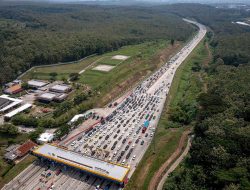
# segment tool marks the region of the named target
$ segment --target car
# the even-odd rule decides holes
[[[129,145],[128,144],[125,148],[125,150],[128,150],[129,149]]]
[[[145,144],[144,143],[143,139],[141,142],[141,145]]]
[[[100,185],[97,185],[95,189],[95,190],[99,190],[100,189]]]
[[[125,158],[122,162],[122,165],[124,165],[126,161]]]
[[[135,160],[136,156],[135,154],[132,158],[132,160]]]
[[[56,174],[57,177],[62,171],[61,169],[60,169],[58,169],[55,174]]]
[[[122,157],[120,155],[117,159],[118,163],[120,161]]]
[[[139,141],[139,140],[138,138],[135,142],[136,145]]]
[[[129,152],[126,156],[126,160],[127,159],[129,158],[131,154]]]
[[[146,133],[145,136],[146,138],[148,135],[148,133]]]
[[[106,149],[107,148],[107,144],[106,143],[103,147],[103,149]]]
[[[89,180],[90,176],[88,174],[84,180],[86,182]]]
[[[51,175],[50,171],[48,174],[47,172],[46,178],[50,177]]]

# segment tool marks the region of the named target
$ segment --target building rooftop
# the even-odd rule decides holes
[[[1,109],[0,108],[0,112],[4,112],[17,105],[21,103],[23,101],[19,99],[16,99],[12,98],[7,95],[1,95],[0,97],[0,101],[4,102],[3,98],[4,100],[5,98],[5,102],[8,101],[12,103],[10,103]]]
[[[67,85],[63,84],[58,84],[56,85],[51,87],[50,90],[55,91],[64,91],[62,92],[69,90],[71,87]]]
[[[53,93],[51,93],[47,92],[42,94],[37,98],[42,99],[43,99],[51,101],[56,97],[57,97],[57,94]]]
[[[12,86],[6,89],[5,88],[5,93],[14,94],[19,92],[22,91],[22,88],[20,84],[16,84]]]
[[[26,154],[33,148],[36,146],[37,146],[37,144],[30,140],[29,140],[23,144],[19,147],[17,148],[18,156],[22,156]]]
[[[33,106],[31,105],[33,104],[27,104],[29,103],[25,104],[18,108],[4,115],[4,117],[10,118],[23,111]]]
[[[37,87],[37,88],[42,87],[48,84],[48,82],[41,81],[37,80],[31,80],[29,81],[28,82],[29,87],[30,86]]]
[[[105,178],[119,182],[123,182],[125,178],[129,171],[129,167],[127,167],[108,162],[94,158],[84,155],[77,153],[52,145],[48,144],[44,144],[38,148],[33,151],[34,154],[40,156],[53,160],[57,162],[77,168],[91,173]]]
[[[7,100],[9,99],[1,98],[0,96],[0,107],[4,106],[2,107],[4,107],[8,105],[8,104],[12,102],[13,101]]]
[[[54,137],[54,134],[50,133],[43,133],[39,136],[38,141],[45,142],[51,141]]]

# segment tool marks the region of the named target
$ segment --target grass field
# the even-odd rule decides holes
[[[178,128],[168,128],[168,112],[170,108],[174,106],[180,101],[185,100],[185,102],[195,101],[196,96],[201,92],[202,88],[202,84],[199,79],[199,72],[195,73],[190,70],[195,62],[203,62],[207,58],[208,54],[205,50],[206,49],[202,41],[188,58],[178,69],[175,75],[174,80],[171,86],[170,92],[167,100],[157,128],[153,143],[149,147],[149,148],[141,161],[138,166],[135,172],[129,181],[128,185],[126,187],[127,190],[147,190],[150,181],[154,174],[160,167],[170,156],[174,152],[178,145],[181,135],[187,126],[182,127]]]
[[[112,59],[112,56],[107,56],[105,57],[99,61],[98,60],[97,64],[101,64],[106,65],[116,66],[123,62],[122,60]]]
[[[57,73],[56,80],[61,80],[66,78],[67,79],[68,78],[70,73],[78,73],[83,70],[88,66],[93,63],[99,64],[116,65],[117,65],[124,61],[112,59],[111,60],[112,56],[119,54],[128,56],[132,57],[138,55],[144,49],[150,47],[148,46],[155,42],[146,42],[136,45],[132,45],[126,46],[116,51],[111,52],[103,54],[104,55],[98,55],[90,57],[76,63],[66,64],[55,66],[48,66],[44,67],[34,68],[25,74],[22,78],[23,80],[27,80],[33,78],[43,80],[48,80],[51,78],[50,73],[56,72]]]

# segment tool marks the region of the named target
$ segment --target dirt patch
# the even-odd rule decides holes
[[[171,165],[180,155],[184,147],[189,134],[190,134],[191,130],[192,129],[187,129],[182,135],[180,140],[179,143],[178,147],[175,151],[169,158],[160,168],[154,175],[150,182],[148,189],[149,190],[155,190],[157,188],[158,184],[163,176],[166,172],[167,170]]]
[[[91,70],[103,71],[104,72],[108,72],[114,68],[116,66],[106,65],[99,65],[95,67]]]
[[[116,55],[111,58],[112,59],[124,61],[128,59],[129,57],[130,56],[120,55]]]

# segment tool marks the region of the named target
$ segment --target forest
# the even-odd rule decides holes
[[[125,45],[134,44],[146,41],[158,39],[172,39],[181,41],[185,41],[194,32],[194,28],[183,21],[177,16],[166,11],[160,13],[156,10],[148,7],[127,7],[109,6],[87,5],[58,5],[54,4],[10,5],[3,4],[0,8],[0,65],[2,69],[0,71],[0,84],[3,84],[13,79],[31,67],[35,65],[51,64],[59,62],[65,62],[77,60],[92,54],[100,54],[117,49]]]
[[[183,16],[193,17],[205,24],[211,29],[207,36],[207,41],[209,42],[213,57],[209,65],[203,69],[207,76],[206,82],[208,87],[206,92],[197,95],[196,99],[198,104],[196,114],[187,124],[194,124],[193,140],[189,155],[177,170],[171,174],[164,187],[167,190],[174,190],[179,189],[192,190],[197,189],[201,190],[210,189],[237,190],[250,189],[250,118],[250,74],[250,45],[250,27],[246,27],[233,24],[230,22],[249,17],[249,13],[244,11],[240,12],[236,10],[219,10],[209,6],[193,5],[194,6],[187,5],[183,7],[173,6],[175,10],[171,10]],[[174,116],[178,114],[173,114],[171,119],[183,125],[183,121]],[[180,113],[188,113],[188,109],[182,109]]]

